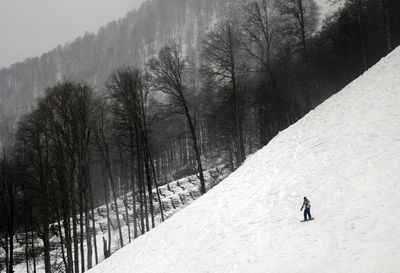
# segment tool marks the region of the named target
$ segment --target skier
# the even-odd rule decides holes
[[[311,220],[312,219],[311,215],[310,210],[311,205],[309,200],[305,197],[304,196],[303,206],[302,204],[301,210],[302,212],[303,208],[305,208],[304,213],[304,221],[307,221],[307,217],[308,215],[308,220]]]

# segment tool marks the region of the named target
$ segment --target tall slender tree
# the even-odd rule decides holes
[[[197,164],[196,170],[200,180],[201,188],[200,190],[203,195],[206,191],[205,181],[203,171],[203,166],[201,156],[201,151],[196,130],[196,122],[194,112],[188,101],[189,92],[194,92],[194,90],[189,88],[190,73],[187,59],[183,55],[180,45],[174,44],[172,45],[167,45],[160,50],[157,58],[152,58],[147,65],[152,75],[152,83],[154,88],[167,96],[167,102],[171,111],[178,113],[184,116],[186,120],[192,142],[192,146]]]
[[[236,158],[239,166],[245,159],[245,154],[243,132],[243,128],[240,89],[240,85],[243,79],[246,76],[247,68],[244,62],[243,55],[243,38],[239,28],[234,22],[228,19],[217,26],[215,30],[208,33],[205,43],[204,57],[205,71],[217,82],[221,85],[227,86],[230,93],[230,100],[233,106],[233,111],[234,135],[236,151]]]

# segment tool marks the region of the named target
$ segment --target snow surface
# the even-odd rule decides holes
[[[247,159],[240,168],[198,200],[163,223],[122,249],[90,271],[90,273],[109,272],[267,272],[398,272],[400,265],[400,60],[400,47],[340,92],[329,99],[294,125],[282,132],[265,147]],[[313,222],[300,223],[303,214],[299,211],[304,195],[308,196],[312,205],[311,212],[316,218]]]

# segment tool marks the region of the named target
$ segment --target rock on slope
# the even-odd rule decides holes
[[[130,245],[122,249],[90,272],[250,272],[395,272],[400,266],[400,219],[398,215],[400,205],[400,47],[343,90],[329,99],[294,125],[282,132],[265,147],[246,160],[241,167],[200,199]],[[312,212],[316,220],[300,224],[301,215],[300,208],[303,195],[307,195],[312,203]]]

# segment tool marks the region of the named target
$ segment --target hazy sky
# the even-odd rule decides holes
[[[0,0],[0,68],[7,67],[16,62],[22,61],[28,57],[38,56],[61,44],[71,41],[88,31],[94,32],[100,27],[113,20],[121,18],[130,10],[139,6],[145,0]]]

